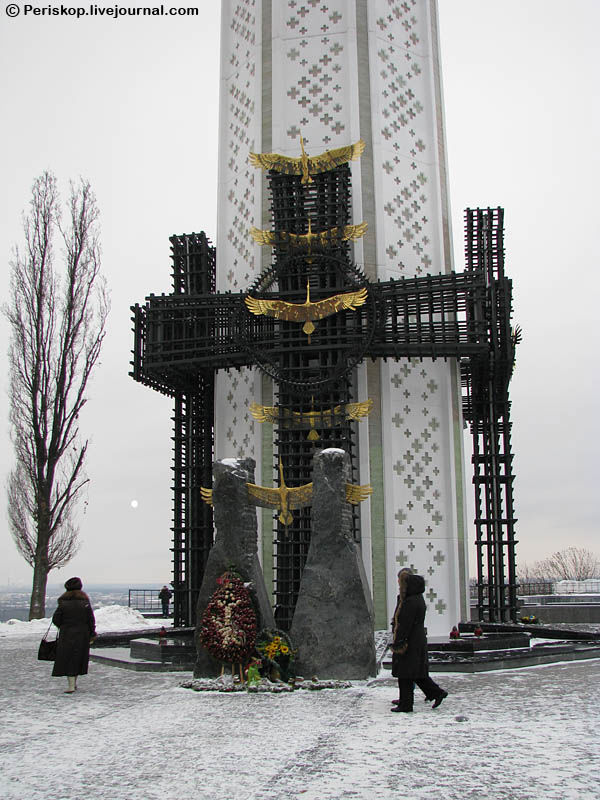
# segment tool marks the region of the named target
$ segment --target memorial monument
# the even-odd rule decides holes
[[[191,624],[213,539],[212,511],[201,501],[200,486],[212,487],[212,459],[254,459],[256,484],[278,486],[282,460],[290,487],[309,483],[315,447],[345,450],[351,483],[372,486],[372,497],[352,510],[349,526],[372,597],[376,628],[387,628],[395,603],[397,570],[412,565],[426,578],[429,634],[446,634],[458,620],[468,618],[463,421],[470,423],[473,437],[479,613],[492,620],[515,618],[516,592],[508,388],[516,339],[510,327],[511,284],[504,274],[501,208],[466,213],[466,270],[458,275],[453,269],[435,0],[284,0],[224,0],[222,4],[221,93],[217,248],[213,248],[202,233],[173,237],[173,292],[135,307],[134,379],[174,397],[174,581],[176,622]],[[290,523],[268,509],[259,511],[259,551],[268,592],[272,592],[276,626],[290,630],[313,534],[310,507],[293,511]]]
[[[452,271],[436,3],[427,1],[347,0],[299,2],[262,2],[231,0],[222,3],[221,100],[217,250],[217,290],[244,291],[271,262],[271,252],[261,250],[248,236],[249,227],[271,228],[265,180],[247,161],[248,152],[301,156],[300,135],[310,156],[363,139],[366,146],[359,160],[350,161],[352,195],[349,222],[369,224],[367,234],[353,245],[353,260],[370,280],[415,277]],[[403,359],[361,363],[353,377],[354,398],[375,403],[367,422],[357,426],[351,458],[360,483],[373,485],[372,501],[360,509],[361,548],[379,626],[386,626],[395,606],[397,570],[414,564],[427,579],[428,625],[432,634],[446,633],[458,619],[467,618],[465,500],[459,363]],[[257,369],[217,373],[216,394],[223,402],[215,419],[215,453],[221,455],[245,453],[257,461],[257,479],[266,483],[272,475],[271,429],[254,424],[248,410],[252,402],[272,406],[273,387]],[[271,548],[271,519],[265,519],[263,533],[264,550]]]
[[[279,519],[285,526],[293,524],[293,510],[310,506],[312,510],[311,542],[297,601],[291,633],[292,640],[297,649],[296,672],[328,678],[358,680],[376,674],[372,600],[359,549],[353,535],[352,507],[368,497],[371,488],[351,484],[350,458],[343,449],[316,450],[313,461],[313,481],[301,487],[286,488],[282,465],[280,488],[261,487],[253,483],[254,463],[251,459],[230,459],[214,462],[214,487],[201,489],[202,498],[213,507],[216,537],[208,558],[198,599],[196,640],[197,654],[195,673],[197,677],[216,676],[223,667],[205,645],[207,634],[205,613],[216,588],[228,573],[245,582],[256,613],[258,631],[273,628],[274,622],[257,556],[256,518],[255,507],[275,508],[279,513]],[[245,633],[235,621],[234,613],[241,600],[216,602],[210,621],[212,628],[238,652],[244,649]],[[224,651],[220,641],[214,651]]]

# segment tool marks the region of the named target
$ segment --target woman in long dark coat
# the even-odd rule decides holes
[[[52,617],[52,621],[59,630],[57,649],[52,676],[66,676],[68,680],[68,687],[64,692],[70,694],[76,690],[77,676],[87,674],[89,658],[90,640],[96,635],[95,628],[95,619],[89,598],[86,593],[82,591],[82,583],[78,576],[70,579],[64,584],[66,591],[58,599],[58,606]]]
[[[414,699],[414,683],[424,692],[426,700],[433,701],[432,708],[437,708],[448,693],[429,677],[429,669],[426,630],[424,625],[426,606],[423,596],[425,585],[424,578],[408,569],[403,569],[398,574],[399,594],[393,620],[392,675],[398,679],[399,691],[399,700],[394,702],[393,712],[412,712]]]

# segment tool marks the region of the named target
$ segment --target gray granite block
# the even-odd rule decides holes
[[[371,596],[358,546],[352,538],[351,508],[346,499],[346,484],[351,478],[349,454],[339,449],[326,449],[315,454],[313,465],[312,535],[307,561],[303,572],[298,599],[290,633],[293,644],[298,650],[295,666],[297,674],[347,680],[358,680],[377,674],[374,641],[374,620]]]
[[[258,542],[256,508],[248,502],[246,482],[254,482],[254,459],[227,459],[215,462],[213,469],[213,507],[216,538],[209,555],[197,603],[197,624],[196,635],[197,659],[194,673],[196,677],[209,677],[220,673],[221,666],[205,649],[199,642],[200,624],[206,607],[217,588],[217,578],[232,567],[240,574],[243,581],[251,583],[250,591],[257,615],[258,631],[263,627],[274,627],[274,619],[257,553]]]

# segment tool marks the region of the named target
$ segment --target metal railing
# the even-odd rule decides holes
[[[556,584],[548,581],[549,582],[522,583],[517,585],[517,597],[536,595],[552,595],[556,593]],[[470,584],[470,596],[471,600],[478,600],[478,588],[476,584]]]
[[[563,580],[559,581],[555,584],[556,588],[556,593],[561,594],[579,594],[600,593],[600,579],[596,578],[591,579],[581,580]]]
[[[538,596],[542,595],[549,596],[582,595],[580,602],[586,602],[585,595],[600,595],[600,579],[591,579],[584,581],[551,581],[523,582],[517,585],[517,596],[520,598]],[[476,584],[470,584],[470,596],[471,600],[477,600],[478,596],[478,588]]]
[[[519,600],[526,606],[537,605],[596,605],[600,604],[600,594],[590,593],[573,594],[565,593],[566,594],[519,596]]]
[[[517,587],[517,596],[546,595],[552,595],[556,593],[556,583],[549,581],[527,582],[520,583]]]
[[[129,594],[128,603],[129,607],[133,608],[142,612],[162,612],[162,605],[158,595],[160,590],[156,589],[130,589]]]

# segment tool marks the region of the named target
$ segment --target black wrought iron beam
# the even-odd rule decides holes
[[[327,348],[351,351],[360,336],[365,309],[358,310],[352,318],[354,324],[346,328],[342,339],[336,328],[320,322],[318,335],[310,343],[299,327],[264,317],[249,319],[243,304],[244,293],[150,296],[144,305],[132,307],[136,340],[132,376],[155,390],[171,393],[170,388],[181,388],[181,382],[195,372],[248,366],[254,362],[247,348],[250,339],[254,348],[267,348],[274,358],[290,349],[290,336],[296,337],[305,355]],[[489,357],[492,344],[485,310],[487,290],[481,273],[473,272],[377,282],[370,287],[379,308],[377,329],[366,356],[373,358],[419,357],[423,358],[480,357],[484,364]],[[471,313],[474,306],[481,307],[481,314]],[[244,321],[243,332],[240,323],[242,317]]]

